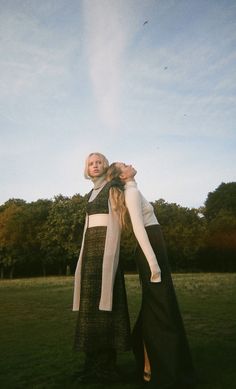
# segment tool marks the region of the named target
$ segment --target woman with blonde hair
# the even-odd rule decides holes
[[[115,162],[108,168],[107,175],[109,180],[119,180],[124,185],[125,203],[128,210],[134,233],[138,243],[135,259],[137,263],[142,289],[142,300],[140,312],[132,333],[132,345],[140,377],[152,388],[178,389],[195,388],[196,378],[188,343],[173,284],[164,241],[160,226],[154,213],[153,207],[144,197],[138,189],[135,179],[136,171],[132,165],[127,165],[121,162]]]
[[[105,155],[94,151],[87,158],[85,164],[85,178],[92,180],[94,185],[93,189],[89,192],[86,210],[86,216],[82,244],[75,274],[73,310],[78,312],[78,317],[75,336],[75,349],[85,353],[85,361],[83,370],[78,379],[82,382],[96,381],[102,383],[110,383],[119,380],[116,368],[117,351],[130,350],[130,326],[123,272],[119,263],[120,234],[125,210],[122,190],[115,181],[106,182],[106,173],[109,165]]]

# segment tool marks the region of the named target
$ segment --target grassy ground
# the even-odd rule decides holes
[[[72,376],[82,362],[81,356],[72,351],[76,314],[71,311],[73,281],[72,277],[51,277],[30,279],[0,281],[0,387],[4,389],[33,388],[37,389],[76,388],[81,387],[73,381]],[[236,274],[177,274],[173,277],[194,360],[200,379],[199,389],[236,389]],[[126,275],[126,281],[132,325],[139,309],[140,291],[137,275]],[[134,370],[134,360],[131,352],[122,354],[118,360],[119,366],[126,371]],[[115,384],[114,388],[134,389],[138,388],[138,384],[133,381],[126,384]],[[102,387],[97,384],[82,386],[86,389]]]

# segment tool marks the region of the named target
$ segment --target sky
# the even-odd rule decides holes
[[[91,182],[83,177],[84,161],[89,153],[98,151],[104,154],[110,162],[121,161],[133,165],[137,171],[136,179],[140,190],[150,202],[161,198],[168,202],[191,208],[203,206],[209,192],[214,191],[221,183],[236,182],[236,0],[13,0],[0,0],[0,205],[12,198],[19,198],[29,202],[44,198],[51,199],[60,194],[70,197],[78,193],[83,195],[91,189]]]

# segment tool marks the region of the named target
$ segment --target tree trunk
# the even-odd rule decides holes
[[[46,277],[46,267],[43,263],[42,265],[42,268],[43,276]]]
[[[1,279],[5,278],[4,277],[4,268],[5,267],[1,266]]]
[[[14,274],[14,267],[13,265],[10,269],[10,279],[12,279]]]
[[[71,274],[70,266],[68,264],[66,267],[66,275],[68,276],[72,275]]]
[[[62,268],[61,264],[59,264],[58,271],[58,275],[62,276],[60,275],[62,275]]]

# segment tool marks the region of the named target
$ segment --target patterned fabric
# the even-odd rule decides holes
[[[105,213],[109,213],[108,204],[109,191],[111,187],[118,187],[118,185],[113,181],[107,183],[101,191],[93,201],[87,203],[87,207],[86,212],[87,210],[88,215],[91,215],[99,213],[100,214]],[[89,198],[92,192],[93,191],[89,192],[88,197]]]
[[[85,237],[82,266],[81,279],[81,297],[75,336],[75,349],[87,352],[97,352],[103,349],[115,349],[119,351],[124,351],[130,349],[130,327],[126,294],[124,282],[124,276],[119,265],[117,272],[114,286],[113,299],[113,307],[112,311],[103,311],[99,310],[99,304],[101,292],[102,267],[107,227],[93,227],[87,229]],[[89,214],[102,213],[106,210],[108,199],[110,185],[106,185],[94,200],[88,204],[88,210]]]
[[[95,351],[85,354],[84,368],[83,370],[84,374],[88,377],[96,378],[96,382],[97,381],[109,380],[114,373],[116,366],[117,354],[115,349],[105,349],[101,351]]]

